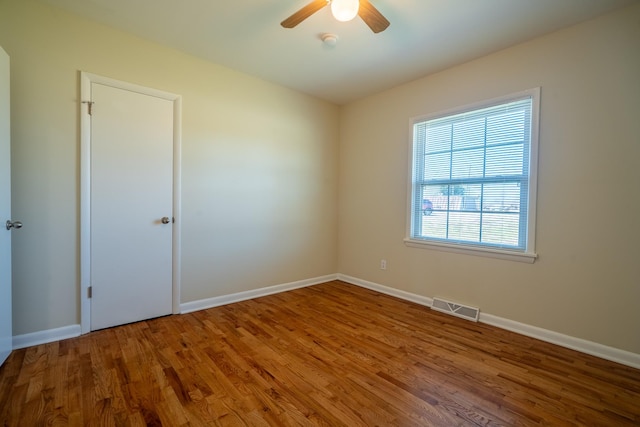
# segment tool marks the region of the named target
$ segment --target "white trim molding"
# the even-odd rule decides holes
[[[334,280],[338,280],[428,307],[432,307],[433,299],[343,274],[334,274],[277,285],[200,300],[180,304],[181,313],[183,314],[233,303],[292,290],[316,285]],[[480,322],[587,354],[635,368],[640,369],[640,354],[630,352],[533,326],[481,312],[478,320]],[[81,325],[70,325],[63,327],[21,335],[13,336],[13,349],[18,349],[65,339],[81,336]]]
[[[481,256],[512,261],[530,263],[534,263],[538,255],[534,253],[522,253],[514,251],[510,251],[487,248],[478,248],[470,246],[452,244],[450,243],[442,243],[427,241],[421,241],[405,237],[404,242],[407,247],[426,249],[438,250],[446,252],[456,253],[477,256]]]
[[[346,275],[338,274],[337,279],[348,283],[372,290],[408,301],[416,303],[424,306],[431,307],[433,303],[433,299],[431,298],[411,293],[371,282]]]
[[[277,285],[215,297],[184,303],[181,304],[181,313],[183,314],[224,305],[251,299],[315,285],[339,279],[337,274],[324,276]]]
[[[13,336],[13,348],[14,350],[57,341],[77,337],[81,335],[81,326],[78,324],[57,328],[19,335]]]
[[[541,328],[521,323],[489,314],[481,313],[479,320],[480,322],[494,326],[540,340],[604,359],[640,369],[640,354],[634,353],[582,339],[562,334]]]
[[[479,322],[517,333],[526,336],[574,350],[587,354],[635,368],[640,369],[640,354],[638,354],[563,334],[481,312],[480,311]],[[419,304],[431,307],[433,300],[430,298],[378,284],[339,273],[337,279],[358,286],[376,291]]]

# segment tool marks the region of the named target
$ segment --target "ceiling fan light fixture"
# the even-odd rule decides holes
[[[331,11],[336,20],[343,22],[349,21],[353,19],[358,15],[359,7],[359,0],[331,0]]]

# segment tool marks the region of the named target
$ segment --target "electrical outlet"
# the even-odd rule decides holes
[[[380,269],[382,270],[386,270],[387,266],[387,261],[384,259],[383,258],[380,262]]]

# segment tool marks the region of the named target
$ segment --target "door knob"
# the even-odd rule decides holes
[[[169,224],[170,222],[170,218],[168,217],[162,217],[161,221],[163,225],[164,224]]]
[[[7,220],[6,223],[6,228],[7,230],[11,230],[12,228],[17,229],[18,229],[22,228],[23,224],[19,221],[15,221]]]

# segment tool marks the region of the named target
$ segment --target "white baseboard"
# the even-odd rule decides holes
[[[485,313],[480,311],[479,322],[494,326],[557,345],[635,368],[640,369],[640,354],[638,354],[570,336]],[[345,282],[430,307],[433,299],[393,288],[346,275],[338,274],[338,279]]]
[[[185,303],[180,305],[182,314],[259,297],[323,283],[337,279],[337,274],[333,274],[315,278],[277,285],[233,294],[191,302]],[[71,338],[77,337],[81,335],[81,325],[77,324],[53,329],[46,330],[20,335],[13,336],[12,342],[12,346],[14,350]]]
[[[319,284],[338,279],[337,273],[330,275],[309,279],[252,290],[200,300],[184,303],[180,305],[181,310],[181,314],[187,313],[237,302],[269,295]]]
[[[81,335],[81,328],[79,324],[73,325],[41,331],[20,335],[13,336],[13,349],[19,349],[36,345],[49,343],[52,342],[77,337]]]
[[[339,280],[425,306],[431,307],[433,299],[342,274],[334,274],[325,276],[216,297],[180,304],[181,313],[187,313],[291,290],[315,285],[334,280]],[[640,354],[634,353],[566,335],[481,312],[478,321],[527,336],[625,365],[640,369]],[[81,336],[81,328],[79,324],[14,336],[13,339],[13,349],[18,349],[65,339]]]
[[[537,327],[521,323],[481,312],[479,321],[491,325],[537,339],[604,359],[640,369],[640,354],[638,354],[574,337]]]
[[[339,273],[337,279],[342,281],[385,294],[426,306],[431,307],[433,302],[433,298],[426,297],[393,288],[360,279]]]

